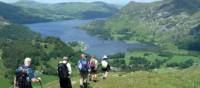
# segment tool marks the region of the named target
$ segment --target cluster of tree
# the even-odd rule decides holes
[[[156,69],[160,68],[161,64],[162,66],[163,64],[164,63],[168,60],[164,59],[155,59],[155,61],[154,62],[150,61],[145,58],[141,57],[130,57],[129,69],[132,71],[145,70],[149,70]]]
[[[154,69],[158,69],[162,66],[171,67],[177,67],[181,69],[184,69],[189,67],[193,65],[194,61],[192,59],[188,59],[188,60],[181,62],[183,63],[172,62],[168,63],[166,62],[170,59],[156,59],[153,61],[148,60],[147,57],[133,57],[133,56],[129,58],[129,60],[128,64],[124,58],[123,54],[117,54],[115,55],[111,55],[110,58],[110,62],[113,67],[121,68],[121,70],[126,71],[138,71],[142,70],[147,71]],[[169,57],[170,57],[171,54],[168,53],[163,53],[161,55],[163,54],[164,56]],[[167,54],[168,54],[170,55],[168,56]],[[146,55],[148,54],[147,52]]]
[[[187,42],[187,44],[186,48],[190,50],[193,50],[200,51],[200,45],[199,47],[200,43],[200,24],[198,25],[192,29],[190,33],[192,37],[192,39]]]
[[[188,60],[187,60],[183,62],[179,63],[175,63],[175,62],[173,63],[169,63],[168,62],[167,67],[177,67],[181,69],[187,68],[193,65],[194,63],[195,62],[191,59],[190,59]]]

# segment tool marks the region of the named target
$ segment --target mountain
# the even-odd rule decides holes
[[[12,4],[21,8],[27,13],[43,18],[54,20],[72,19],[75,18],[85,19],[98,18],[107,17],[112,15],[118,11],[117,7],[111,4],[107,4],[102,2],[95,2],[91,3],[75,2],[64,3],[50,4],[40,3],[30,0],[21,0]]]
[[[200,1],[198,0],[171,0],[172,1],[169,0],[167,1],[171,1],[170,2],[163,5],[158,9],[169,11],[167,12],[175,13],[173,14],[177,13],[180,13],[185,11],[189,13],[194,13],[200,10]]]
[[[1,2],[0,3],[0,17],[3,18],[4,18],[12,22],[21,23],[31,23],[43,21],[48,21],[47,19],[39,18],[41,17],[34,16],[30,14],[28,14],[25,12],[19,7],[8,4]]]
[[[95,21],[86,25],[82,27],[89,31],[90,34],[97,35],[101,34],[106,31],[106,36],[112,39],[124,40],[125,41],[132,42],[137,41],[149,43],[152,43],[158,46],[163,47],[170,49],[175,49],[176,47],[181,48],[191,49],[191,41],[195,41],[199,42],[197,36],[196,38],[194,34],[191,34],[191,32],[198,24],[199,26],[200,18],[200,1],[198,0],[162,0],[164,1],[160,1],[151,3],[143,3],[131,2],[124,7],[117,13],[104,22],[102,21]],[[197,45],[193,45],[196,46],[197,48]],[[198,50],[200,50],[199,47]]]

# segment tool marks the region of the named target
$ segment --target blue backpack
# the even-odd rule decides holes
[[[79,59],[78,67],[80,72],[83,73],[87,73],[88,71],[88,64],[87,60],[83,59],[81,59],[80,61]]]
[[[24,66],[21,66],[19,71],[16,71],[16,78],[17,86],[20,88],[33,88],[31,86],[31,82],[27,80],[28,76],[28,68]]]

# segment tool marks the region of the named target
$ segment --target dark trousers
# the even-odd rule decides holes
[[[27,82],[25,83],[20,83],[16,84],[18,85],[18,88],[32,88],[31,82]]]
[[[71,79],[69,78],[60,78],[59,83],[60,81],[60,88],[72,88]]]

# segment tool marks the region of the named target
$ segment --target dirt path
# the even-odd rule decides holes
[[[51,81],[53,82],[47,83],[45,86],[44,84],[44,88],[59,88],[59,81],[57,80],[55,81]],[[78,82],[76,81],[72,81],[72,85],[76,84]]]

